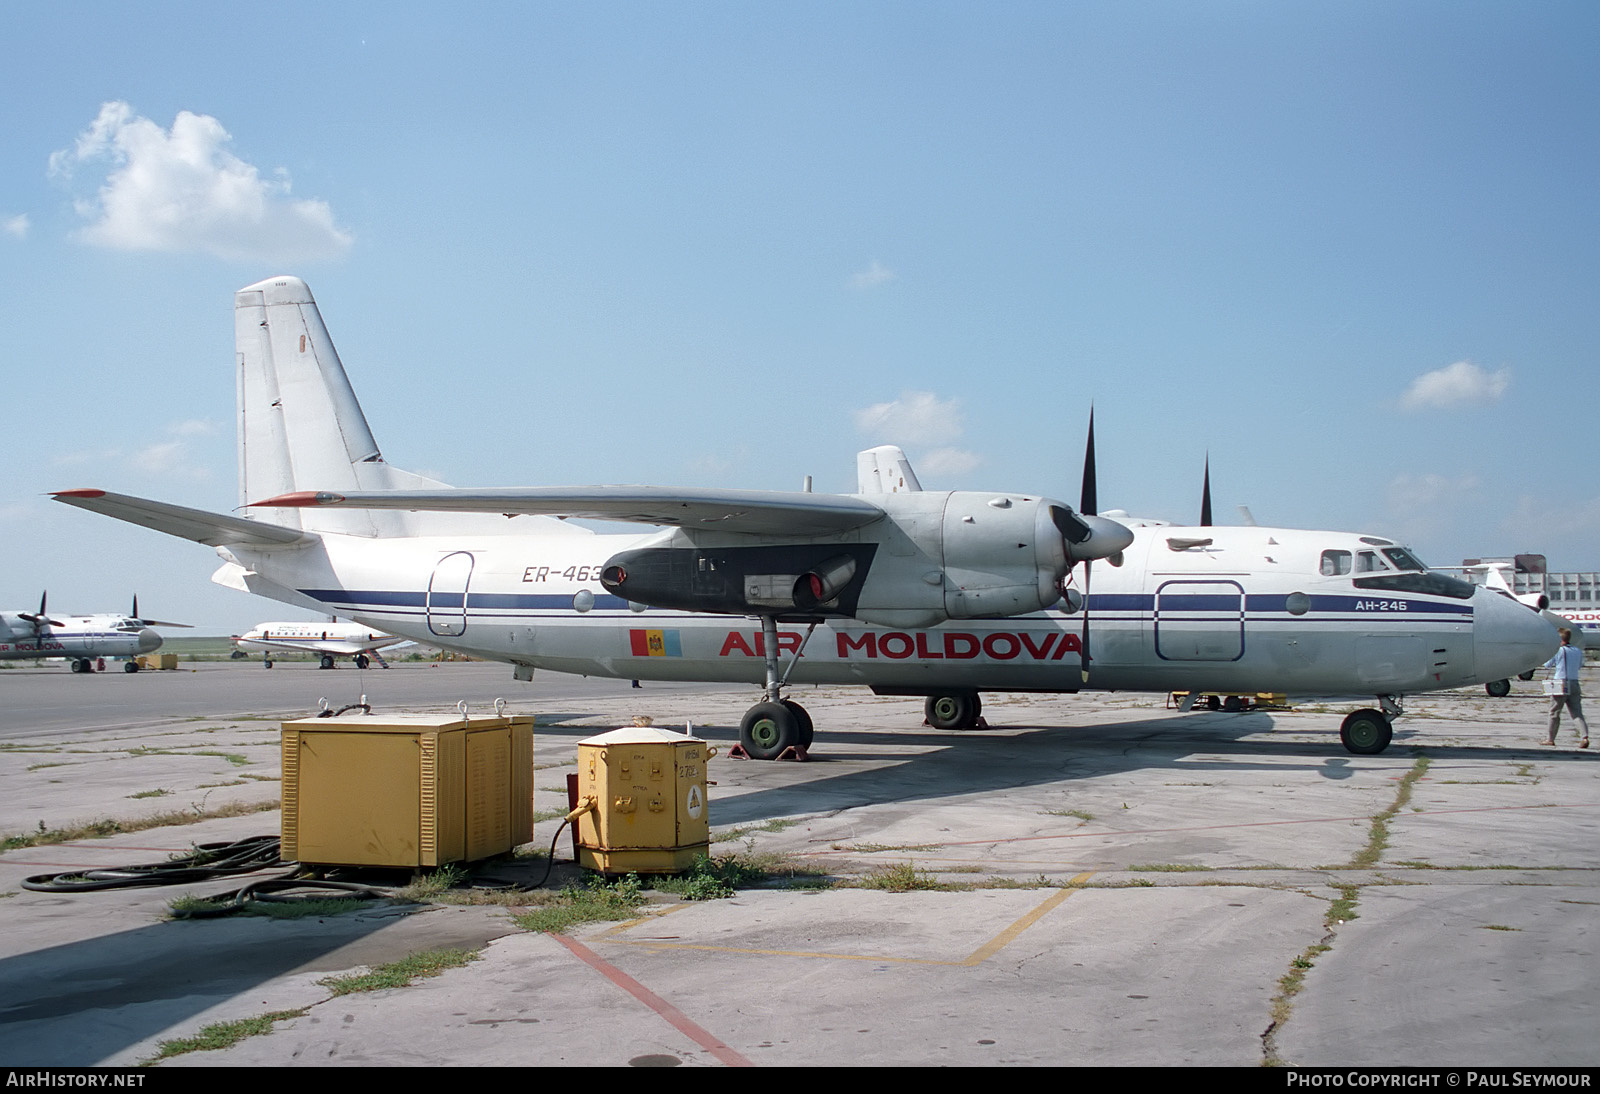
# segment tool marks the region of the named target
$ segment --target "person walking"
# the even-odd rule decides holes
[[[1554,670],[1546,685],[1546,690],[1551,699],[1546,745],[1555,745],[1563,709],[1569,711],[1575,724],[1575,731],[1580,734],[1579,748],[1587,748],[1589,744],[1588,727],[1582,711],[1579,676],[1584,658],[1583,651],[1570,645],[1572,633],[1567,627],[1558,630],[1561,645],[1556,654],[1543,666]]]

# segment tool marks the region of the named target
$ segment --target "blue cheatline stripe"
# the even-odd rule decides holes
[[[1365,622],[1436,621],[1429,616],[1470,617],[1474,611],[1470,603],[1451,603],[1378,596],[1311,595],[1309,612],[1293,617],[1286,611],[1286,594],[1253,594],[1244,598],[1247,622],[1331,622],[1361,620]],[[421,591],[385,590],[301,589],[305,596],[352,611],[377,611],[392,615],[419,616],[428,609],[428,595]],[[467,609],[475,613],[553,612],[581,617],[574,609],[572,594],[468,593]],[[1093,594],[1089,599],[1089,610],[1106,621],[1134,621],[1155,616],[1156,596],[1141,594]],[[1173,620],[1172,611],[1239,613],[1239,597],[1186,594],[1162,596],[1162,619]],[[596,594],[592,612],[627,611],[628,600],[609,594]],[[462,594],[434,594],[432,606],[435,611],[461,610]],[[1362,609],[1357,605],[1379,602],[1406,608]],[[1076,616],[1061,616],[1059,621],[1070,626]],[[1038,614],[1016,618],[1039,619]]]
[[[300,589],[301,593],[325,603],[362,607],[397,607],[423,609],[429,605],[426,592],[377,590],[319,589]],[[468,592],[467,597],[471,609],[527,610],[573,610],[573,594],[514,594]],[[458,593],[434,593],[431,606],[436,610],[462,607],[463,595]],[[625,609],[628,603],[625,599],[603,593],[594,595],[594,609]]]

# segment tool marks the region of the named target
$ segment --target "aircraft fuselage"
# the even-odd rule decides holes
[[[1391,694],[1440,689],[1505,678],[1542,661],[1548,630],[1535,614],[1502,596],[1418,569],[1401,571],[1382,556],[1390,541],[1341,533],[1259,528],[1189,528],[1140,525],[1120,564],[1094,563],[1085,612],[1055,608],[1010,617],[897,627],[844,619],[821,620],[807,640],[809,621],[780,622],[777,641],[785,663],[805,643],[788,682],[862,685],[931,694],[947,690],[1193,690],[1311,694]],[[646,535],[470,536],[381,540],[325,534],[316,548],[232,552],[248,569],[227,582],[426,643],[535,668],[621,678],[762,683],[765,669],[762,630],[756,618],[650,608],[609,595],[598,580],[610,558],[660,538]],[[1086,616],[1090,637],[1089,679],[1081,674]],[[1373,569],[1350,572],[1347,562],[1365,553]],[[1072,577],[1082,591],[1082,567]]]

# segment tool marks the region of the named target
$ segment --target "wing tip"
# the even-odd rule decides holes
[[[245,508],[268,507],[278,508],[291,507],[314,507],[327,504],[333,504],[344,500],[341,495],[326,492],[308,491],[297,491],[246,504]]]

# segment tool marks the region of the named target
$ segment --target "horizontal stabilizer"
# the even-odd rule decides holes
[[[178,537],[215,547],[234,544],[262,547],[282,547],[316,543],[320,537],[291,528],[165,503],[93,489],[54,492],[55,500]]]
[[[744,534],[810,536],[836,533],[863,526],[885,515],[879,506],[855,496],[755,490],[692,490],[644,486],[593,486],[585,487],[455,489],[438,491],[296,492],[248,504],[252,507],[281,507],[382,509],[546,515],[674,526]]]

